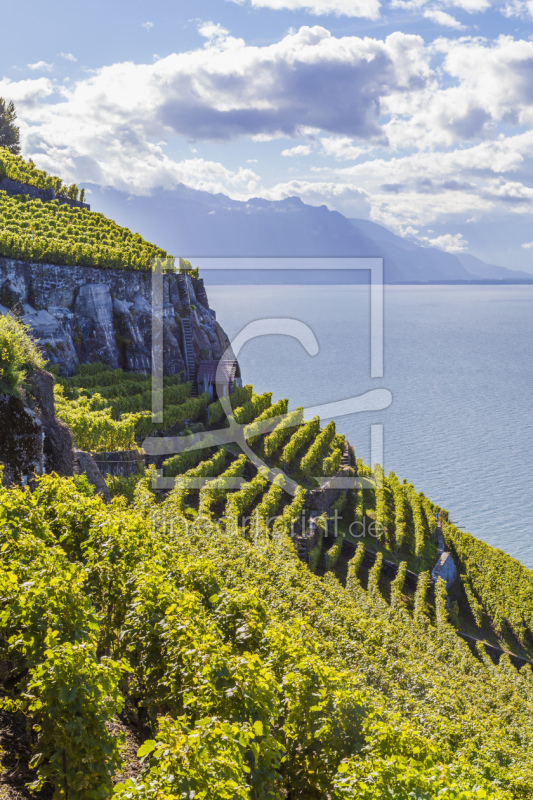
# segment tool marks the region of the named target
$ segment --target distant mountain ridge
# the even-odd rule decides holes
[[[384,258],[385,281],[389,283],[408,282],[533,279],[528,273],[488,264],[473,256],[449,253],[434,247],[423,247],[399,236],[379,224],[365,220],[348,218],[324,205],[318,207],[305,204],[299,197],[290,197],[276,202],[254,197],[246,202],[233,200],[222,194],[212,194],[181,185],[173,190],[158,189],[149,196],[138,196],[91,184],[87,186],[93,210],[102,212],[176,255],[204,257],[313,257],[352,257],[359,256]],[[331,274],[331,282],[339,282],[339,277]],[[261,280],[270,282],[267,274]]]

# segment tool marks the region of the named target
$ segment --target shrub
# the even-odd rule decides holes
[[[26,326],[11,315],[0,316],[0,390],[12,394],[17,394],[28,372],[44,366],[44,360],[37,347],[28,334]]]

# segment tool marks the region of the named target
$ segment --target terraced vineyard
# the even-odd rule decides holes
[[[93,364],[82,366],[77,377],[57,380],[56,394],[58,414],[70,425],[77,447],[95,452],[140,447],[145,438],[160,430],[184,436],[218,429],[224,424],[224,412],[219,402],[209,403],[207,395],[193,399],[190,383],[181,384],[178,377],[164,379],[164,425],[151,422],[151,378]],[[330,522],[308,560],[313,569],[333,571],[344,583],[351,551],[343,555],[343,541],[361,545],[414,572],[431,571],[437,560],[436,513],[446,520],[446,512],[393,473],[386,476],[379,465],[375,468],[375,487],[343,492],[330,510]],[[178,479],[174,494],[183,513],[193,520],[198,515],[235,517],[244,532],[251,532],[254,512],[271,520],[270,529],[293,501],[291,496],[245,460],[236,445],[217,450],[206,438],[206,447],[186,451],[159,461],[164,477]],[[302,497],[317,485],[317,478],[330,474],[327,464],[333,462],[336,472],[345,446],[344,438],[337,435],[332,422],[321,431],[319,418],[305,422],[301,408],[288,413],[288,400],[272,403],[271,394],[255,395],[251,386],[245,386],[230,396],[236,422],[242,423],[247,442],[268,467],[281,469],[301,486]],[[504,592],[498,600],[487,588],[508,558],[503,553],[496,558],[490,548],[445,523],[444,532],[463,575],[459,591],[452,596],[455,616],[464,607],[462,626],[476,635],[527,656],[532,653],[531,618],[523,609],[533,605],[533,592],[525,569],[509,560],[508,571],[519,590]],[[190,478],[242,478],[244,484],[236,491],[227,491],[222,482],[214,480],[203,489],[190,485]],[[142,473],[127,480],[107,479],[112,495],[126,494],[130,499]],[[391,586],[377,570],[383,595],[398,605],[398,586]],[[350,473],[368,477],[371,472],[352,452]],[[416,598],[407,591],[399,604],[413,611]],[[488,579],[478,564],[488,563]],[[366,570],[362,571],[364,587],[369,581]],[[437,612],[432,599],[433,619]]]
[[[22,760],[36,796],[93,800],[114,796],[128,800],[201,798],[254,800],[301,799],[527,800],[533,794],[533,673],[527,667],[518,672],[505,655],[494,665],[481,648],[474,655],[449,623],[443,582],[432,591],[424,560],[435,546],[434,505],[411,486],[377,469],[375,487],[339,495],[331,511],[348,539],[353,522],[383,525],[374,564],[365,568],[365,546],[372,537],[361,538],[341,584],[334,575],[344,559],[339,538],[328,550],[332,559],[323,579],[314,574],[334,523],[321,515],[308,567],[300,562],[291,537],[316,479],[311,474],[345,444],[330,424],[321,430],[319,420],[304,421],[300,410],[289,415],[283,435],[279,417],[288,405],[244,386],[231,396],[232,406],[256,455],[266,458],[268,468],[284,464],[301,483],[293,497],[249,463],[234,444],[186,451],[166,459],[163,469],[177,477],[168,494],[154,488],[154,464],[127,487],[116,485],[115,500],[107,506],[84,477],[70,479],[49,475],[38,479],[35,488],[0,488],[0,546],[1,724],[27,732]],[[531,573],[466,534],[444,526],[482,615],[495,615],[527,639],[526,623],[532,618]],[[108,424],[126,425],[149,399],[148,379],[93,365],[58,383],[58,407],[63,415],[73,412],[75,436],[87,436],[91,419],[105,413]],[[177,414],[176,432],[184,436],[221,427],[219,404],[190,396],[190,387],[170,379],[164,387],[177,408],[203,403],[194,423]],[[137,758],[129,756],[129,777],[116,782],[124,758],[116,727],[138,741]],[[407,559],[421,561],[416,590],[409,603],[404,587]],[[383,583],[384,552],[403,558],[395,580]],[[352,453],[346,470],[368,476],[369,471]],[[520,607],[506,593],[520,590]],[[240,481],[238,487],[227,492],[226,480]]]
[[[152,269],[152,258],[167,258],[167,252],[147,242],[140,236],[106,218],[103,214],[61,204],[56,200],[46,202],[24,195],[10,196],[0,190],[0,256],[15,259],[71,266],[96,266],[104,268],[148,270]]]
[[[65,185],[59,177],[53,176],[42,170],[37,169],[32,160],[27,161],[22,157],[14,155],[5,147],[0,147],[0,179],[5,177],[16,182],[45,190],[48,189],[53,189],[56,195],[67,197],[73,200],[84,199],[84,194],[80,198],[80,193],[77,186],[73,184],[70,186]]]
[[[113,775],[121,766],[120,745],[108,728],[126,701],[140,741],[138,775],[114,786],[117,798],[202,796],[220,798],[324,797],[381,800],[385,797],[466,800],[529,798],[533,790],[532,677],[516,671],[504,657],[498,666],[473,656],[440,612],[436,625],[430,624],[426,604],[427,579],[417,593],[415,617],[380,596],[378,567],[365,590],[356,576],[357,558],[352,562],[345,589],[330,574],[321,580],[299,562],[289,538],[291,518],[300,512],[301,496],[295,499],[270,533],[258,513],[246,535],[229,520],[203,518],[201,524],[191,525],[178,486],[162,500],[153,493],[149,474],[137,485],[133,503],[108,505],[69,478],[43,477],[34,493],[22,489],[0,490],[1,629],[7,648],[2,674],[4,715],[24,715],[33,730],[31,745],[36,787],[57,786],[75,800],[110,796]],[[222,476],[227,456],[221,451],[211,470]],[[275,501],[274,488],[259,487],[263,502]],[[248,492],[238,491],[239,508],[251,507]]]

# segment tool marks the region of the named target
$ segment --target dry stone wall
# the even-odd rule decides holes
[[[79,363],[101,361],[112,367],[145,374],[150,372],[152,361],[152,272],[119,270],[22,262],[0,257],[0,315],[11,311],[21,316],[40,341],[44,353],[50,364],[58,363],[62,375],[74,374]],[[180,296],[180,284],[187,283],[189,299],[195,307],[191,319],[196,367],[202,360],[218,360],[229,345],[229,340],[210,309],[202,280],[176,273],[163,275],[163,306],[156,311],[163,317],[163,362],[165,375],[181,374],[186,380],[183,338],[181,319],[185,312]]]
[[[42,189],[31,185],[18,182],[8,178],[2,178],[0,181],[0,191],[5,191],[9,196],[14,196],[23,194],[42,201],[47,202],[57,199],[60,204],[65,204],[71,207],[81,208],[89,210],[91,206],[80,201],[56,195],[54,188]]]

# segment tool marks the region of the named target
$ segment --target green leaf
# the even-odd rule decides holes
[[[38,767],[42,760],[43,760],[44,754],[40,753],[38,753],[31,758],[29,762],[29,767],[33,769]]]
[[[148,740],[144,742],[138,750],[137,755],[140,758],[149,754],[154,750],[156,746],[156,742],[153,740]]]

